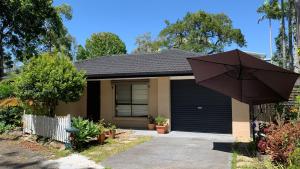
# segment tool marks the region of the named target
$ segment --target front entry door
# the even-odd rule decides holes
[[[100,81],[88,81],[87,84],[87,118],[94,121],[94,122],[98,122],[100,119],[100,91],[101,93],[100,86]]]

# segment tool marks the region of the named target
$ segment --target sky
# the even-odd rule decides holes
[[[84,45],[87,38],[89,38],[93,33],[102,32],[111,32],[116,34],[125,42],[128,53],[131,53],[135,48],[135,40],[137,36],[149,32],[156,38],[159,33],[165,26],[164,20],[168,20],[173,22],[184,17],[187,12],[195,12],[199,10],[202,10],[209,13],[223,13],[230,17],[233,22],[234,28],[240,28],[247,42],[247,47],[240,48],[236,45],[228,46],[225,50],[235,49],[238,48],[247,51],[262,53],[266,54],[268,58],[270,53],[269,46],[269,32],[268,21],[264,21],[259,24],[257,22],[260,16],[256,11],[259,6],[263,4],[264,0],[54,0],[54,5],[65,3],[69,4],[73,9],[73,17],[71,21],[65,21],[65,25],[68,29],[70,34],[75,37],[78,44]],[[279,25],[279,21],[273,21],[272,25],[273,37],[273,51],[275,51],[274,38],[278,33]]]

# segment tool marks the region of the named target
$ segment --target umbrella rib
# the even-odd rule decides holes
[[[239,57],[239,62],[240,66],[238,79],[240,80],[240,87],[241,85],[240,89],[241,87],[240,96],[241,100],[243,101],[243,80],[241,79],[239,79],[241,75],[242,71],[242,65],[239,53],[237,50],[238,59]]]
[[[230,70],[227,71],[214,76],[208,78],[197,82],[198,83],[204,82],[210,80],[214,78],[216,78],[220,76],[223,76],[224,74],[228,76],[226,73],[230,71]],[[229,75],[229,77],[230,77],[230,76]]]

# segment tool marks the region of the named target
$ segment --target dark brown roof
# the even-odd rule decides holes
[[[173,75],[183,75],[192,74],[190,66],[186,58],[191,57],[199,56],[199,54],[191,52],[188,52],[176,49],[170,49],[168,50],[164,50],[160,53],[144,54],[132,54],[109,56],[105,56],[87,60],[76,62],[75,64],[78,69],[86,71],[88,78],[101,78],[124,77],[162,76]]]
[[[192,75],[192,70],[187,60],[188,57],[194,57],[199,56],[202,54],[191,52],[185,51],[177,49],[169,49],[167,50],[163,50],[159,53],[143,54],[129,54],[109,56],[104,56],[86,60],[76,62],[75,64],[78,69],[86,71],[87,77],[90,79],[117,78],[128,77],[142,77],[165,76],[188,75]],[[250,54],[253,55],[253,53]]]

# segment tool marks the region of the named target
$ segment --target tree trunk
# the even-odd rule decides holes
[[[282,51],[283,67],[286,68],[287,66],[287,62],[286,51],[285,44],[286,46],[285,41],[285,19],[284,4],[284,0],[281,0],[281,11],[282,15],[281,22],[282,40]]]
[[[295,0],[295,9],[296,13],[295,18],[296,16],[296,45],[297,49],[299,49],[300,47],[300,0]],[[296,49],[295,60],[295,64],[296,70],[294,71],[299,72],[300,68],[299,59],[299,55],[298,50],[297,51]]]
[[[0,82],[4,76],[4,51],[1,39],[1,35],[0,38]]]
[[[270,58],[274,57],[273,56],[272,45],[272,22],[270,18],[269,21],[269,39],[270,37],[269,42],[270,54]]]
[[[292,10],[293,12],[293,0],[289,0],[288,17],[287,15],[288,21],[288,52],[289,50],[288,55],[289,59],[290,57],[289,64],[289,69],[293,71],[294,71],[294,63],[293,48],[294,50],[293,41],[293,27],[292,23],[293,15]]]

